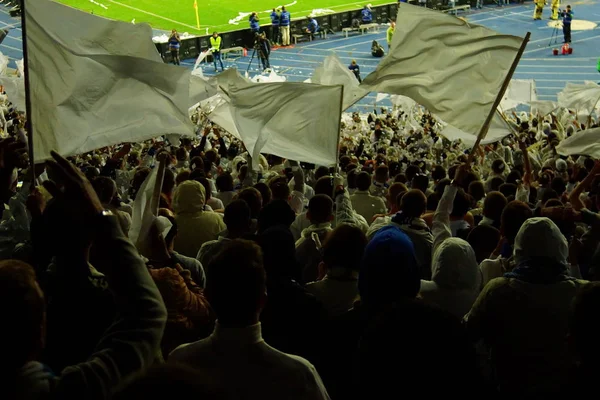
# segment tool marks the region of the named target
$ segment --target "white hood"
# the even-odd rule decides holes
[[[527,219],[520,229],[515,239],[514,254],[514,258],[517,265],[530,258],[550,258],[562,264],[567,264],[568,256],[568,244],[566,239],[554,222],[547,218],[543,217],[538,217]]]

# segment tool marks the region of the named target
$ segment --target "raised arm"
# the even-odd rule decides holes
[[[584,190],[589,187],[597,175],[600,174],[600,161],[596,161],[595,165],[583,181],[581,181],[569,195],[569,200],[573,208],[577,211],[585,208],[584,204],[580,197]]]

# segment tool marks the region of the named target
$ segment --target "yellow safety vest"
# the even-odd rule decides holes
[[[219,36],[216,38],[212,37],[210,37],[210,40],[211,48],[215,49],[218,51],[220,51],[221,43],[222,38]]]

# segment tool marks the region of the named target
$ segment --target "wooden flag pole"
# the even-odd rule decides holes
[[[153,215],[156,216],[158,215],[160,200],[160,198],[164,176],[164,173],[166,165],[166,154],[161,154],[161,158],[157,161],[159,161],[158,167],[156,180],[152,196],[150,205],[150,209]]]
[[[25,102],[26,114],[25,125],[28,141],[28,146],[31,180],[31,190],[35,189],[35,180],[36,176],[35,169],[33,138],[33,132],[31,98],[29,65],[28,48],[27,28],[25,0],[20,0],[21,10],[21,19],[22,41],[23,58],[24,62],[23,68],[24,76]]]
[[[518,64],[530,39],[531,33],[528,31],[521,45],[509,70],[491,109],[479,133],[476,141],[469,155],[468,164],[472,163],[475,152],[475,149],[479,146],[482,139],[484,138],[488,131],[493,117],[509,85]]]

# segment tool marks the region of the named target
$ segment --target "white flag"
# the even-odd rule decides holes
[[[0,77],[0,83],[4,88],[7,94],[9,101],[15,106],[17,110],[25,112],[26,110],[24,78],[17,77]]]
[[[480,143],[483,145],[497,142],[505,137],[510,135],[512,132],[508,124],[498,111],[497,111],[492,119],[487,135]],[[469,133],[463,131],[451,125],[446,124],[440,134],[448,139],[452,141],[460,139],[465,145],[470,147],[475,144],[477,137]]]
[[[559,107],[556,102],[544,100],[537,100],[539,101],[534,101],[530,103],[531,112],[536,115],[539,114],[545,116],[551,113]]]
[[[361,86],[371,91],[406,95],[443,119],[447,123],[471,135],[477,135],[490,111],[518,51],[522,43],[522,38],[500,34],[482,26],[474,25],[450,15],[425,8],[399,3],[398,19],[392,41],[392,51],[381,61],[376,70],[364,79]]]
[[[319,165],[337,164],[337,153],[340,119],[340,107],[343,90],[342,86],[334,86],[310,84],[294,82],[275,83],[256,84],[240,88],[230,87],[229,93],[235,125],[246,147],[252,156],[253,167],[258,169],[259,153],[267,153],[293,160],[312,163]]]
[[[600,86],[593,82],[586,82],[582,84],[567,83],[564,89],[558,95],[558,102],[559,106],[572,110],[579,111],[584,111],[588,113],[588,115],[592,113],[600,98]]]
[[[104,19],[46,0],[26,0],[27,36],[29,48],[29,70],[31,85],[32,115],[35,160],[39,161],[50,158],[50,150],[55,150],[64,155],[72,155],[123,142],[139,141],[167,133],[192,135],[193,128],[187,114],[190,79],[190,72],[183,68],[164,64],[151,40],[151,28],[144,24],[136,25]]]
[[[537,94],[535,82],[534,80],[524,80],[512,79],[510,82],[502,100],[500,106],[502,110],[510,110],[522,104],[530,104],[534,101],[537,101]]]
[[[556,147],[556,151],[560,154],[565,156],[572,155],[586,155],[596,159],[600,159],[600,128],[594,128],[588,130],[578,131],[571,136],[560,142],[560,144]]]
[[[364,97],[368,94],[368,90],[359,87],[359,83],[355,75],[349,70],[347,66],[343,65],[336,55],[329,55],[320,66],[316,68],[310,80],[311,83],[325,85],[342,85],[344,88],[343,110],[347,109]]]

